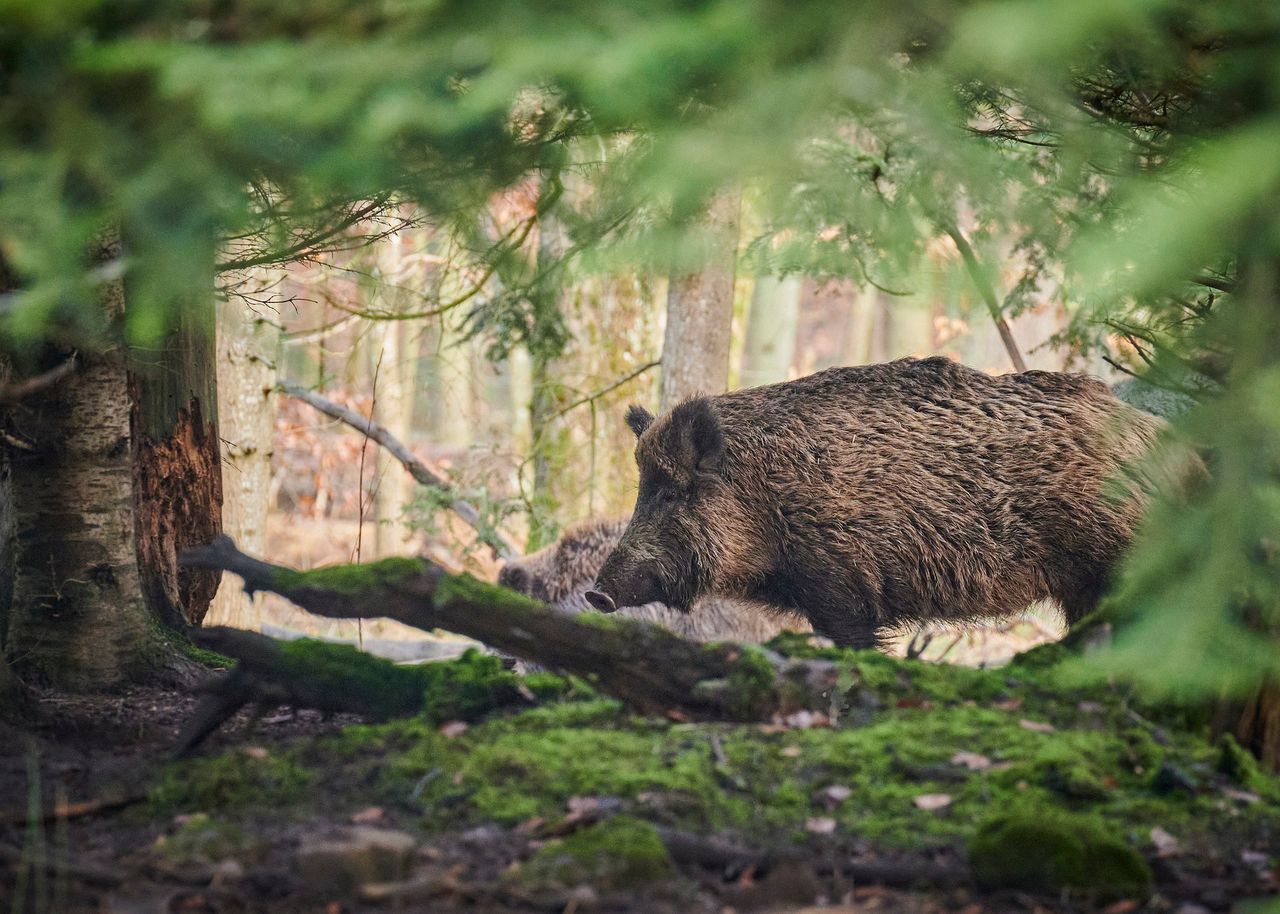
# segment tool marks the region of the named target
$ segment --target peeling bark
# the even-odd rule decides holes
[[[159,346],[132,350],[129,359],[133,471],[136,509],[136,546],[139,575],[147,604],[165,624],[177,629],[201,624],[221,580],[216,573],[178,568],[177,555],[185,548],[207,542],[221,531],[222,482],[220,441],[218,436],[214,300],[210,278],[207,294],[176,308],[172,328]]]
[[[135,437],[133,472],[137,507],[136,515],[137,559],[145,600],[166,624],[177,629],[201,623],[219,586],[219,575],[178,567],[177,556],[185,549],[203,543],[221,532],[222,491],[219,441],[215,422],[204,419],[199,399],[191,399],[188,408],[180,409],[168,436],[157,439],[145,434]],[[134,419],[143,421],[138,408],[134,412]]]

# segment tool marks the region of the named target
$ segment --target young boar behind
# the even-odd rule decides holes
[[[658,419],[633,406],[626,417],[638,440],[639,491],[633,517],[586,598],[601,611],[659,601],[683,610],[704,594],[733,595],[793,609],[806,615],[815,631],[843,645],[873,647],[887,631],[922,620],[965,621],[1016,614],[1040,599],[1053,598],[1073,623],[1094,608],[1146,505],[1148,483],[1121,469],[1153,444],[1163,422],[1121,403],[1102,382],[1079,375],[1035,371],[992,377],[939,358],[824,371],[796,381],[688,400]]]
[[[626,519],[589,522],[569,530],[556,542],[534,553],[507,563],[499,573],[498,583],[566,611],[577,613],[589,609],[585,594],[593,585],[609,553],[614,549],[627,525]],[[657,602],[623,610],[629,617],[658,624],[686,638],[702,641],[764,642],[787,630],[804,631],[810,628],[800,617],[728,598],[708,597],[697,603],[692,612],[682,612]]]

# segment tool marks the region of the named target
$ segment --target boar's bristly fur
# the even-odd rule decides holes
[[[600,573],[596,589],[621,607],[658,601],[685,610],[706,593],[740,597],[803,612],[817,632],[845,645],[872,646],[890,629],[925,620],[965,621],[1016,614],[1041,599],[1054,599],[1073,623],[1095,607],[1146,506],[1151,484],[1125,467],[1152,446],[1164,422],[1121,403],[1102,382],[1082,375],[1035,371],[991,377],[940,357],[824,371],[796,381],[688,400],[657,419],[635,406],[626,419],[638,438],[639,491],[633,518]]]
[[[617,544],[627,524],[625,519],[592,521],[569,530],[556,542],[536,552],[506,564],[499,573],[500,584],[569,612],[590,611],[585,594],[593,585],[608,555]],[[801,617],[727,598],[709,597],[699,603],[693,613],[680,612],[658,602],[622,610],[629,617],[658,624],[684,637],[700,641],[764,642],[787,630],[804,631],[810,628]]]

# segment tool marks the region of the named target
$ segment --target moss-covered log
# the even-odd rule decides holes
[[[463,575],[452,575],[424,560],[399,558],[362,565],[336,566],[301,573],[243,555],[228,537],[220,537],[209,546],[187,552],[182,561],[189,566],[227,570],[242,577],[247,591],[274,591],[315,614],[333,618],[389,618],[425,630],[442,629],[464,635],[543,666],[579,676],[639,712],[689,718],[745,721],[770,719],[773,715],[803,708],[827,708],[836,680],[836,667],[827,661],[775,659],[758,648],[729,644],[704,645],[688,642],[656,626],[621,618],[563,613],[513,592]]]

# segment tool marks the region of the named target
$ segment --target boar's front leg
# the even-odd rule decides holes
[[[837,646],[855,649],[877,649],[883,646],[881,630],[873,620],[856,613],[850,613],[846,607],[843,611],[829,612],[810,612],[809,619],[816,633],[833,641]]]

